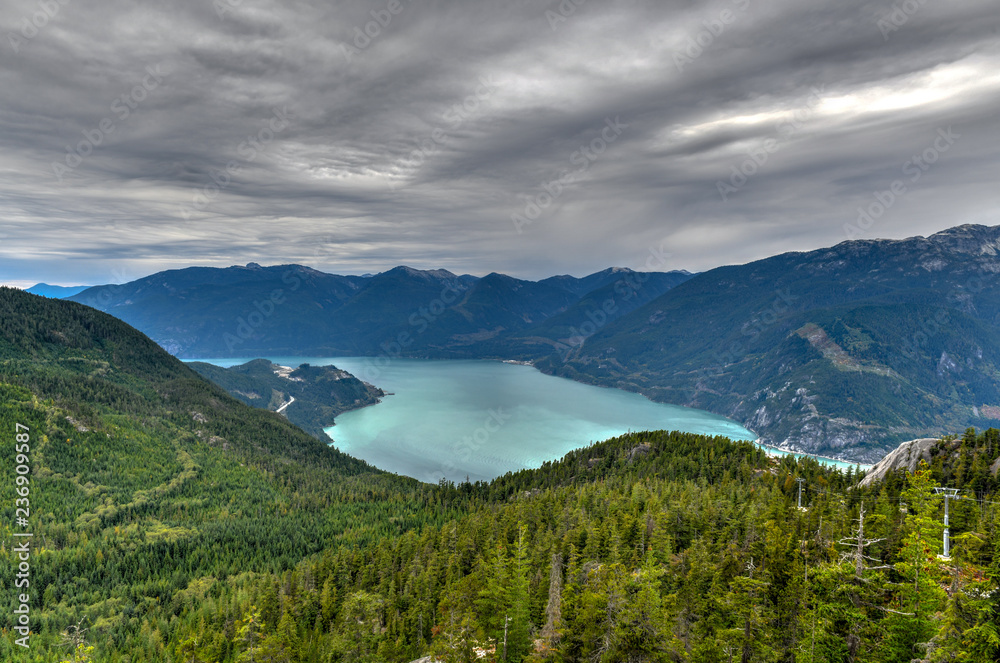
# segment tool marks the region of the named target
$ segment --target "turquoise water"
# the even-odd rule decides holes
[[[637,394],[589,385],[544,374],[529,366],[478,360],[437,360],[342,357],[269,357],[272,362],[288,366],[333,364],[393,394],[385,397],[380,404],[341,414],[327,431],[337,448],[383,469],[433,483],[443,478],[451,480],[488,480],[512,471],[538,467],[545,461],[557,459],[574,449],[632,431],[666,429],[755,441],[757,436],[737,423],[709,412],[653,402]],[[250,359],[209,360],[218,366],[242,364]]]

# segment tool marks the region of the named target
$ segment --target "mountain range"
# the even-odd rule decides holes
[[[200,268],[166,271],[127,284],[93,287],[70,298],[108,312],[137,327],[174,354],[187,357],[247,357],[269,355],[399,355],[415,357],[494,358],[527,360],[543,371],[578,380],[640,392],[654,400],[701,408],[731,417],[758,433],[764,442],[789,449],[872,462],[901,440],[1000,422],[1000,258],[1000,227],[966,225],[925,237],[896,240],[853,240],[815,251],[788,253],[738,266],[725,266],[694,275],[684,272],[636,272],[615,267],[583,278],[559,276],[533,282],[493,273],[482,277],[400,267],[372,276],[336,276],[301,266]]]
[[[644,279],[644,290],[653,297],[692,277],[685,272],[643,274],[621,269],[610,269],[582,278],[562,276],[534,282],[493,273],[481,278],[438,270],[421,271],[402,266],[370,277],[332,275],[299,265],[264,267],[253,264],[222,269],[196,267],[159,273],[125,284],[93,287],[69,298],[110,313],[141,330],[173,354],[189,358],[254,357],[269,354],[326,356],[335,355],[373,355],[392,350],[402,337],[401,351],[416,356],[481,356],[483,348],[528,331],[560,314],[571,314],[590,292],[613,285],[630,276]],[[619,317],[639,303],[637,299],[617,312]]]

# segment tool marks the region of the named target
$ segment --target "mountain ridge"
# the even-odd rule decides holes
[[[93,286],[66,286],[52,285],[45,283],[37,283],[24,291],[46,297],[60,299],[71,297]]]
[[[566,311],[590,291],[639,272],[612,268],[579,279],[569,276],[530,281],[496,273],[481,277],[455,274],[447,270],[419,270],[402,265],[370,277],[348,277],[328,274],[300,265],[257,266],[251,267],[206,268],[195,267],[158,273],[126,284],[93,287],[69,299],[111,313],[145,332],[173,354],[192,359],[283,354],[344,355],[379,354],[382,343],[393,342],[402,334],[408,335],[407,353],[425,356],[467,356],[470,343],[509,337]],[[661,292],[690,277],[685,272],[655,277],[649,289]]]

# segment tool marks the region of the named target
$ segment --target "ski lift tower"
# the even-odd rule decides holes
[[[958,489],[950,488],[944,488],[936,487],[934,489],[935,493],[944,497],[945,503],[943,542],[943,559],[950,559],[950,544],[949,517],[948,499],[962,499],[958,494]]]

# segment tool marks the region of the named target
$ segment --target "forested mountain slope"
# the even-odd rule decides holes
[[[440,661],[809,661],[876,663],[923,661],[993,662],[1000,653],[1000,548],[995,475],[984,469],[1000,454],[1000,432],[992,430],[977,436],[974,430],[943,444],[934,464],[915,475],[894,474],[873,489],[854,489],[856,476],[826,469],[812,460],[771,459],[749,444],[685,434],[658,432],[628,435],[568,454],[564,460],[481,484],[441,487],[443,500],[464,504],[468,514],[440,526],[429,526],[358,550],[332,548],[279,577],[263,577],[242,587],[217,587],[212,606],[192,605],[179,615],[187,629],[176,650],[204,660],[231,660],[247,646],[240,629],[251,628],[258,639],[257,656],[290,661],[408,661],[427,654]],[[940,560],[942,503],[932,489],[942,481],[962,488],[967,499],[951,503],[952,559]],[[804,479],[804,509],[796,508],[798,479]]]
[[[1000,227],[963,226],[932,235],[904,240],[856,240],[808,253],[789,253],[739,266],[722,267],[701,273],[619,320],[595,330],[580,343],[565,337],[563,350],[535,363],[544,370],[576,379],[637,390],[657,400],[706,409],[733,418],[758,433],[764,441],[790,449],[871,462],[903,440],[943,434],[973,424],[984,428],[1000,421]]]
[[[332,335],[333,315],[369,282],[365,277],[331,275],[297,265],[264,267],[251,263],[246,266],[221,269],[197,267],[161,272],[125,284],[94,286],[69,299],[112,314],[147,334],[171,353],[189,357],[258,356],[261,343],[277,354],[295,354],[297,349]]]
[[[384,473],[328,447],[274,413],[247,407],[204,379],[147,338],[115,318],[72,302],[46,299],[0,287],[0,454],[11,463],[0,486],[5,553],[0,558],[0,582],[13,589],[16,557],[10,552],[15,512],[14,455],[16,423],[28,427],[30,438],[30,529],[34,534],[30,593],[34,636],[31,656],[18,660],[59,661],[59,632],[84,617],[103,660],[120,660],[120,656],[145,649],[150,633],[166,630],[171,599],[193,584],[222,582],[249,573],[280,572],[312,553],[343,543],[356,545],[405,531],[425,520],[444,518],[431,486]],[[3,612],[13,614],[17,593],[3,593]],[[148,660],[174,660],[161,650]],[[11,661],[9,648],[0,659]]]
[[[872,490],[854,490],[855,477],[820,467],[815,461],[768,458],[750,444],[677,433],[638,433],[570,453],[565,460],[482,484],[438,487],[439,500],[466,513],[445,523],[416,528],[367,546],[332,546],[283,573],[203,579],[172,595],[159,631],[147,633],[143,648],[130,651],[131,660],[409,661],[428,654],[441,661],[848,661],[871,663],[923,661],[994,661],[1000,652],[996,621],[1000,608],[1000,537],[995,500],[996,478],[971,472],[965,500],[951,503],[952,559],[941,561],[941,502],[931,490],[942,480],[956,481],[956,468],[971,459],[998,455],[1000,435],[993,429],[980,436],[971,431],[955,445],[961,451],[914,476],[897,474]],[[805,480],[804,509],[796,509],[798,478]],[[858,558],[859,517],[864,525]],[[979,478],[986,493],[971,489]]]

